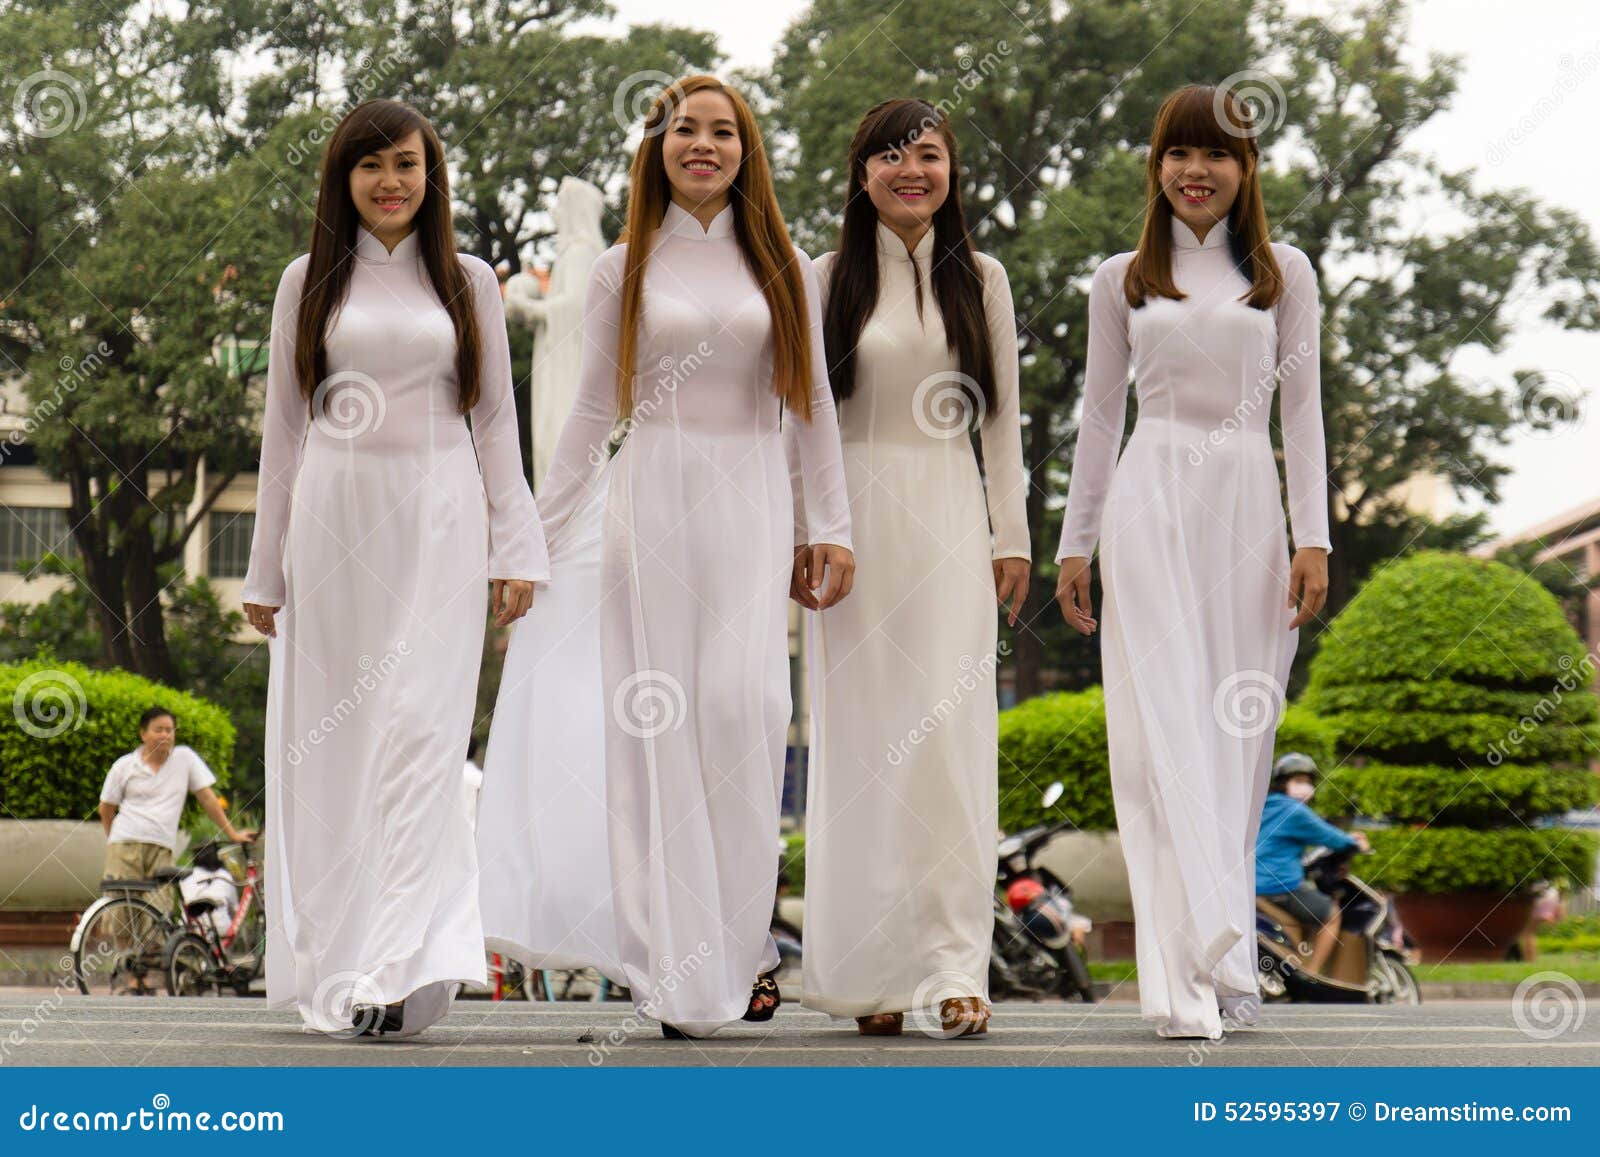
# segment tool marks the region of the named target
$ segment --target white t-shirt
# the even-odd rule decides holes
[[[137,842],[161,845],[175,851],[178,826],[187,794],[213,785],[217,779],[196,751],[185,745],[176,745],[160,769],[153,772],[142,759],[142,747],[120,757],[110,769],[101,792],[101,801],[118,805],[119,810],[113,819],[107,842]]]

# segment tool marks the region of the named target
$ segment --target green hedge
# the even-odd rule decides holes
[[[999,714],[1000,826],[1007,832],[1067,818],[1080,830],[1114,830],[1116,825],[1108,759],[1103,688],[1094,687],[1078,692],[1060,692],[1034,698]],[[1338,731],[1334,724],[1297,705],[1292,705],[1284,712],[1275,737],[1275,754],[1297,751],[1310,755],[1325,769],[1334,765]],[[1064,785],[1063,798],[1049,813],[1040,806],[1043,789],[1057,779]]]
[[[114,760],[139,746],[138,719],[147,708],[159,704],[173,713],[177,726],[177,741],[195,749],[217,775],[219,791],[228,786],[236,732],[226,713],[209,702],[120,670],[98,670],[51,659],[0,666],[0,703],[10,708],[0,715],[0,813],[19,819],[83,819],[95,814],[103,781]]]
[[[1337,626],[1321,634],[1305,702],[1316,711],[1329,713],[1318,700],[1324,689],[1343,686],[1447,680],[1484,688],[1545,691],[1584,662],[1585,650],[1554,596],[1529,575],[1500,563],[1437,551],[1424,551],[1405,557],[1376,572],[1335,620]]]
[[[1363,766],[1343,765],[1330,772],[1313,805],[1329,819],[1354,812],[1399,823],[1425,823],[1483,828],[1521,826],[1520,815],[1555,815],[1593,805],[1600,797],[1600,778],[1582,768],[1553,768],[1539,764],[1470,768],[1429,765],[1401,766],[1370,762]]]
[[[1551,593],[1525,573],[1496,562],[1429,550],[1402,559],[1377,572],[1324,632],[1302,704],[1332,721],[1339,735],[1339,760],[1315,800],[1318,810],[1330,816],[1353,811],[1403,824],[1423,825],[1373,833],[1376,856],[1361,872],[1390,890],[1441,893],[1460,891],[1521,891],[1542,878],[1587,885],[1594,875],[1595,835],[1542,826],[1543,821],[1600,800],[1600,782],[1585,765],[1600,744],[1600,702],[1589,688],[1594,674],[1582,642]]]
[[[1595,833],[1558,828],[1478,830],[1461,827],[1396,828],[1368,831],[1374,855],[1362,858],[1358,874],[1372,886],[1388,891],[1445,894],[1472,891],[1511,893],[1524,891],[1538,881],[1547,880],[1570,887],[1588,886],[1600,840]]]

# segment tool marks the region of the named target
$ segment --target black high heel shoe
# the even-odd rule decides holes
[[[741,1018],[748,1022],[763,1022],[770,1021],[781,1004],[781,996],[773,975],[771,972],[760,975],[752,987],[750,1005]],[[773,1002],[770,1007],[758,1006],[757,1002],[764,998],[770,998]]]
[[[404,1000],[394,1005],[358,1005],[352,1010],[353,1016],[352,1023],[359,1031],[359,1036],[380,1036],[399,1032],[403,1026]]]
[[[679,1028],[666,1022],[659,1022],[663,1037],[674,1040],[687,1040],[691,1038]]]

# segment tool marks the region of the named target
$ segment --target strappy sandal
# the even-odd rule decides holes
[[[940,1002],[940,1019],[942,1032],[947,1038],[978,1037],[986,1035],[990,1014],[987,1003],[979,996],[946,998]]]
[[[769,972],[760,975],[752,987],[750,1005],[743,1015],[742,1020],[752,1022],[763,1022],[770,1021],[781,1004],[781,996],[773,974]],[[762,1007],[757,1004],[765,998],[771,998],[773,1004],[769,1007]]]
[[[900,1036],[903,1031],[904,1014],[900,1012],[875,1014],[855,1018],[858,1026],[858,1032],[864,1036]]]

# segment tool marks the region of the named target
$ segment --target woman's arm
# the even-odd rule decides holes
[[[545,538],[538,509],[522,467],[508,339],[502,300],[493,270],[485,263],[475,258],[462,261],[473,291],[481,348],[478,399],[471,412],[471,428],[488,506],[490,548],[488,577],[492,580],[544,581],[550,574]]]
[[[308,257],[294,260],[282,274],[273,307],[255,518],[249,562],[241,593],[241,602],[276,608],[285,602],[284,547],[293,487],[299,468],[308,421],[308,403],[300,388],[295,369],[295,332]]]
[[[1331,551],[1328,520],[1328,489],[1325,440],[1320,393],[1320,309],[1315,271],[1305,254],[1292,246],[1280,246],[1285,288],[1277,307],[1278,359],[1281,428],[1289,498],[1291,527],[1296,548],[1318,548]]]
[[[1090,558],[1099,538],[1101,518],[1119,454],[1126,417],[1129,368],[1131,356],[1127,320],[1128,308],[1122,285],[1125,263],[1114,258],[1101,263],[1092,281],[1088,307],[1088,330],[1083,403],[1057,561],[1070,557]]]
[[[992,557],[997,560],[1006,558],[1031,559],[1031,548],[1026,509],[1029,480],[1022,454],[1018,341],[1013,299],[1006,271],[998,261],[982,257],[979,268],[983,271],[985,311],[994,368],[995,403],[979,428],[984,458],[988,507],[994,539]]]

